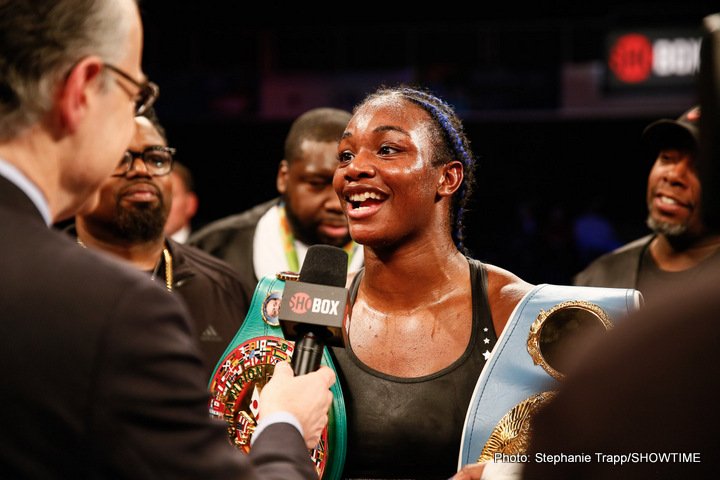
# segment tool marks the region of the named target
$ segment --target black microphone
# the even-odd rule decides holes
[[[295,341],[294,351],[291,363],[295,375],[305,374],[316,370],[320,367],[324,345],[344,346],[342,330],[348,304],[348,292],[345,288],[347,273],[348,255],[343,249],[328,245],[312,245],[308,250],[300,272],[298,281],[286,281],[279,312],[279,321],[286,339]]]

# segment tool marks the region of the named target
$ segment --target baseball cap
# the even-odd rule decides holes
[[[652,123],[645,128],[642,134],[642,139],[648,149],[655,154],[660,150],[664,148],[675,148],[692,150],[696,150],[699,145],[699,130],[700,106],[694,106],[675,120],[667,119],[658,120]]]

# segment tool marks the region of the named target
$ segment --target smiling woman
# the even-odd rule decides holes
[[[514,306],[532,286],[507,271],[469,258],[463,246],[463,208],[472,189],[474,160],[460,120],[448,104],[426,91],[400,87],[378,90],[357,106],[338,147],[339,163],[332,182],[345,211],[353,239],[364,246],[366,267],[355,278],[351,291],[352,311],[345,348],[334,348],[348,410],[348,453],[344,478],[448,478],[455,472],[464,418],[476,381]]]

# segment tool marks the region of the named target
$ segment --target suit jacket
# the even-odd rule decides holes
[[[209,418],[207,393],[202,362],[191,332],[188,313],[182,303],[140,272],[106,256],[78,247],[66,234],[48,228],[33,203],[19,188],[0,176],[0,324],[0,374],[3,386],[0,395],[0,478],[216,479],[295,478],[318,479],[300,433],[288,424],[274,424],[258,437],[248,457],[231,447],[225,435],[225,424]]]

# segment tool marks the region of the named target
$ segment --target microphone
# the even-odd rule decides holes
[[[291,363],[295,375],[301,375],[317,370],[321,363],[324,345],[344,346],[342,330],[348,307],[348,292],[345,288],[347,273],[348,255],[343,249],[328,245],[312,245],[308,250],[300,272],[298,281],[286,281],[279,312],[279,321],[286,339],[296,341]]]

